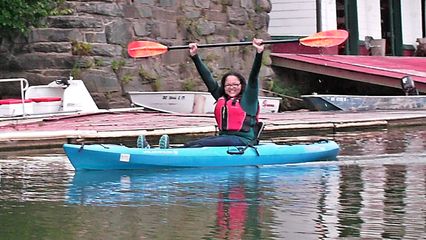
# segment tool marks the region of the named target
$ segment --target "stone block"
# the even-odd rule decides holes
[[[256,6],[261,8],[261,9],[267,13],[271,12],[272,8],[272,4],[270,0],[256,0]]]
[[[212,34],[215,32],[215,24],[206,20],[202,19],[200,19],[197,23],[197,31],[200,35],[204,36]]]
[[[119,17],[123,17],[124,15],[123,10],[121,6],[116,4],[117,3],[109,3],[89,2],[91,3],[87,3],[78,5],[77,10],[78,12],[82,12],[91,14],[95,14],[108,16]]]
[[[64,42],[59,43],[55,42],[43,42],[39,43],[36,43],[29,45],[29,49],[30,48],[32,52],[36,52],[55,53],[67,53],[71,52],[71,43],[67,42],[64,43]]]
[[[177,17],[176,11],[163,9],[161,8],[155,7],[157,8],[153,8],[153,19],[157,20],[158,21],[176,21]]]
[[[107,68],[106,68],[102,70],[96,69],[89,69],[85,70],[80,73],[81,81],[82,79],[90,92],[104,92],[117,91],[121,91],[121,87],[119,83],[115,73]]]
[[[227,15],[221,11],[213,10],[211,10],[206,12],[207,20],[212,21],[224,23],[226,23],[228,19]]]
[[[159,6],[162,7],[172,7],[177,6],[176,0],[159,0]]]
[[[86,41],[86,42],[93,43],[106,43],[106,36],[104,32],[85,32],[84,34]]]
[[[40,75],[41,75],[43,79],[47,79],[49,80],[45,80],[43,84],[48,84],[53,81],[55,80],[62,79],[69,79],[70,73],[71,72],[67,69],[46,69],[40,71]],[[35,70],[34,72],[36,72]]]
[[[70,42],[74,40],[75,41],[83,41],[84,38],[82,33],[76,29],[67,29],[47,28],[36,28],[38,29],[33,29],[29,34],[29,43],[42,42]]]
[[[144,4],[151,5],[151,6],[155,5],[155,1],[153,0],[134,0],[134,4]]]
[[[74,64],[74,57],[68,54],[61,54],[55,53],[51,54],[43,53],[33,53],[29,54],[22,54],[15,57],[10,63],[14,65],[15,69],[27,70],[40,69],[71,69]]]
[[[172,38],[176,38],[176,32],[177,34],[176,28],[177,30],[177,26],[176,22],[168,22],[167,21],[159,23],[159,27],[160,37],[163,38],[168,39]]]
[[[132,24],[122,19],[118,20],[116,20],[105,26],[105,30],[107,41],[108,43],[117,44],[127,45],[131,40],[132,38]]]
[[[48,18],[48,23],[49,27],[56,28],[92,28],[96,29],[97,28],[101,29],[103,28],[103,24],[102,19],[98,18],[91,17],[77,16],[53,16]]]
[[[104,44],[92,44],[92,54],[94,55],[101,56],[114,57],[121,56],[123,51],[123,49],[120,45]]]
[[[95,62],[93,57],[87,56],[78,56],[80,57],[75,57],[74,60],[73,69],[74,69],[78,68],[79,70],[83,69],[87,69],[92,67],[95,66]]]
[[[227,8],[227,15],[230,23],[238,25],[243,25],[247,23],[248,19],[248,15],[246,11],[242,11],[241,9],[233,8]]]
[[[247,9],[254,9],[254,7],[253,0],[241,0],[240,5],[242,8]]]
[[[202,0],[194,0],[194,3],[196,7],[207,9],[210,7],[210,1]]]
[[[186,9],[186,11],[184,13],[185,18],[190,19],[196,19],[200,17],[201,15],[201,11],[197,9],[193,8],[189,8],[191,9]]]
[[[139,68],[132,66],[134,67],[123,67],[120,71],[118,75],[118,77],[121,82],[122,88],[123,88],[123,92],[133,91],[137,91],[141,89],[142,89],[142,84],[140,80],[139,72]],[[122,80],[126,77],[126,76],[131,78],[127,81]]]
[[[138,13],[140,17],[145,18],[149,18],[153,16],[153,12],[151,7],[144,5],[135,5],[135,8]]]
[[[166,66],[179,64],[187,61],[187,58],[189,54],[189,50],[188,50],[182,49],[184,50],[175,50],[169,51],[161,56],[161,60]]]
[[[139,14],[139,13],[136,8],[135,5],[125,4],[127,5],[122,5],[123,9],[123,12],[124,18],[129,19],[127,18],[135,19],[140,17]]]
[[[153,26],[153,23],[149,21],[150,22],[144,21],[133,22],[133,26],[135,33],[136,36],[147,36],[151,34]]]
[[[250,18],[253,22],[254,24],[254,28],[257,30],[264,28],[266,28],[268,24],[269,19],[267,14],[266,13],[262,13],[258,14],[254,13]]]

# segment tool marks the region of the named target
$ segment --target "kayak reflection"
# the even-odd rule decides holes
[[[67,192],[67,203],[86,206],[143,207],[166,209],[172,208],[184,209],[200,205],[216,217],[210,221],[211,235],[220,239],[241,239],[248,234],[259,239],[261,231],[259,231],[260,224],[266,216],[272,214],[263,209],[271,204],[269,199],[275,190],[270,185],[279,187],[284,184],[294,189],[291,185],[299,186],[303,180],[317,175],[321,168],[309,166],[281,166],[272,167],[250,167],[195,169],[135,171],[76,171]]]
[[[240,186],[242,184],[246,190],[251,188],[251,191],[255,191],[260,180],[270,182],[280,176],[284,176],[291,181],[297,181],[297,176],[301,176],[310,172],[315,168],[304,166],[278,166],[274,167],[240,167],[228,168],[196,169],[156,170],[139,170],[127,171],[123,170],[111,171],[76,171],[67,192],[67,202],[71,204],[96,205],[140,206],[145,205],[172,204],[182,201],[188,202],[217,202],[218,193],[222,193],[228,191],[232,192],[231,187],[235,185]]]

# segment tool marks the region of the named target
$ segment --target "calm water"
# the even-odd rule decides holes
[[[419,128],[410,128],[385,131],[340,133],[331,137],[340,143],[342,151],[337,161],[297,165],[254,168],[198,169],[151,171],[74,172],[60,149],[51,154],[9,153],[0,153],[0,239],[334,239],[339,238],[366,239],[418,239],[426,236],[426,130]]]

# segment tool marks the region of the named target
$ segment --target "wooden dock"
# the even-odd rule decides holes
[[[137,137],[142,134],[153,138],[164,134],[185,136],[191,136],[195,134],[212,134],[216,131],[213,115],[192,115],[170,114],[136,111],[108,111],[102,113],[61,117],[33,120],[0,121],[0,151],[7,150],[17,150],[29,148],[49,148],[58,147],[67,142],[108,143],[121,143],[126,141],[135,141]],[[426,124],[426,110],[394,110],[387,111],[350,112],[334,111],[321,112],[301,111],[284,112],[271,114],[262,114],[260,120],[266,123],[265,132],[273,133],[279,131],[285,134],[291,133],[300,135],[320,131],[324,131],[328,133],[373,128],[384,128],[402,126],[417,126]]]

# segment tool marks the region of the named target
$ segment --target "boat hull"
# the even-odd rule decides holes
[[[331,111],[335,110],[352,111],[380,110],[413,109],[426,109],[426,96],[421,95],[413,96],[367,96],[345,95],[301,95],[302,98],[308,106],[309,110],[320,111]]]
[[[58,80],[45,85],[32,86],[28,86],[28,80],[21,78],[14,79],[0,79],[0,83],[7,83],[11,82],[22,81],[21,86],[21,99],[8,99],[8,101],[0,101],[0,120],[10,120],[22,118],[43,118],[55,116],[68,115],[79,113],[94,113],[99,112],[98,108],[82,80],[73,80],[71,79],[63,82]],[[27,83],[25,87],[22,87],[23,83]]]
[[[197,114],[214,113],[215,100],[210,93],[206,92],[182,91],[145,92],[130,91],[129,94],[131,101],[134,105],[157,111],[169,113]],[[281,98],[275,97],[268,97],[260,96],[259,99],[260,113],[273,113],[278,112]]]
[[[149,149],[131,148],[120,145],[104,145],[100,144],[86,145],[64,144],[64,149],[67,156],[75,170],[110,170],[133,169],[170,168],[213,167],[224,167],[243,166],[266,165],[298,163],[325,160],[331,160],[335,159],[339,151],[339,146],[333,141],[322,141],[310,144],[288,145],[279,145],[272,143],[261,144],[253,148],[247,148],[242,154],[238,154],[240,147],[213,147],[191,148],[173,148],[165,149],[153,148]]]

